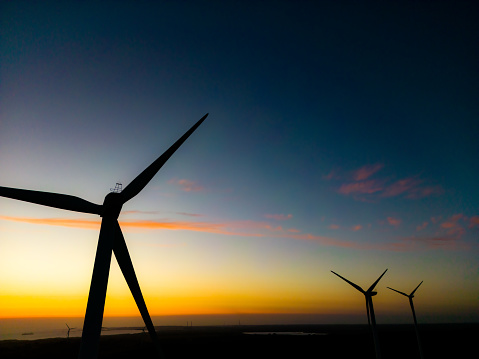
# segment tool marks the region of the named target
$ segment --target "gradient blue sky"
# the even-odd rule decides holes
[[[120,221],[151,314],[311,313],[343,316],[364,314],[364,299],[354,289],[330,273],[331,269],[366,288],[388,267],[375,299],[378,322],[410,322],[408,302],[385,286],[408,292],[424,279],[415,299],[419,321],[478,321],[479,296],[479,192],[477,188],[479,143],[478,99],[479,61],[477,7],[472,3],[413,2],[365,4],[264,1],[259,3],[229,2],[141,2],[63,3],[5,2],[0,5],[0,185],[74,195],[99,204],[117,181],[127,184],[208,111],[210,115],[140,194],[124,206]],[[0,316],[83,316],[97,241],[99,218],[0,198]],[[137,315],[135,305],[113,260],[105,315]]]

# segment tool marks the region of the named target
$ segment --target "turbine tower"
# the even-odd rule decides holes
[[[145,303],[120,226],[117,219],[124,204],[138,194],[149,182],[172,155],[200,125],[209,114],[206,114],[166,151],[141,173],[127,186],[121,192],[117,191],[107,194],[102,205],[95,204],[75,196],[53,193],[4,187],[0,187],[0,196],[61,209],[85,213],[100,215],[102,219],[98,243],[83,328],[81,345],[79,355],[79,359],[95,359],[98,355],[98,348],[101,331],[104,307],[110,267],[112,250],[115,255],[116,259],[133,296],[153,342],[157,350],[158,356],[163,356],[158,343],[158,338]]]
[[[368,319],[368,323],[372,331],[375,348],[376,356],[377,359],[381,359],[381,356],[379,344],[376,327],[376,323],[373,305],[372,297],[378,293],[373,291],[375,287],[379,281],[383,276],[387,272],[387,268],[376,281],[369,287],[367,291],[364,291],[361,287],[350,281],[338,274],[333,271],[330,271],[348,283],[352,286],[359,291],[364,294],[366,302],[367,315]]]
[[[405,293],[392,288],[388,287],[387,288],[392,290],[409,298],[409,301],[413,316],[414,321],[414,325],[416,334],[419,351],[420,357],[422,359],[424,359],[424,357],[420,340],[419,334],[416,317],[413,301],[414,294],[419,287],[423,282],[422,280],[419,284],[409,295]]]

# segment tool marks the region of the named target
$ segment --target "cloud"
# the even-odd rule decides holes
[[[345,195],[354,194],[370,194],[381,191],[383,190],[383,186],[380,182],[373,180],[359,182],[343,184],[338,190],[338,192]]]
[[[300,230],[292,228],[286,230],[280,226],[271,226],[268,222],[252,221],[234,221],[213,223],[209,222],[181,221],[158,221],[145,220],[141,221],[121,221],[120,224],[123,230],[133,229],[154,230],[183,230],[235,236],[252,237],[287,238],[295,240],[303,240],[316,242],[322,245],[346,248],[365,249],[369,249],[374,248],[381,249],[381,247],[364,243],[357,243],[353,241],[347,241],[335,238],[311,234],[310,233],[302,234]],[[12,217],[0,216],[0,220],[4,220],[36,224],[73,227],[84,229],[93,229],[98,230],[100,227],[100,221],[96,220],[69,219],[34,218]]]
[[[172,179],[167,182],[170,184],[174,184],[180,187],[180,189],[186,192],[199,192],[204,190],[204,187],[196,183],[196,182],[185,179]]]
[[[439,186],[430,186],[428,187],[419,187],[413,188],[409,190],[406,196],[406,198],[411,199],[419,199],[435,195],[439,195],[444,193],[444,190]]]
[[[461,225],[459,222],[464,217],[463,214],[456,214],[448,218],[444,223],[443,221],[440,225],[440,229],[444,232],[446,232],[447,236],[454,239],[459,239],[464,235],[465,231],[465,230]]]
[[[474,227],[479,226],[479,216],[474,216],[470,218],[469,223],[469,228],[473,228]]]
[[[328,228],[335,230],[340,228],[340,226],[335,224],[331,224]]]
[[[293,228],[289,228],[287,231],[291,233],[300,233],[301,231],[299,229]]]
[[[176,214],[192,217],[201,217],[204,215],[200,214],[191,213],[181,212],[175,212]]]
[[[468,244],[462,242],[455,236],[437,234],[430,236],[423,236],[419,237],[413,236],[401,238],[404,248],[409,251],[423,249],[436,249],[455,250],[462,249],[464,250],[469,248]]]
[[[396,227],[400,225],[402,222],[402,220],[398,218],[391,217],[387,217],[387,220],[389,224]]]
[[[214,222],[166,220],[124,220],[119,223],[124,231],[139,230],[178,230],[235,236],[265,238],[286,238],[297,240],[313,241],[321,245],[362,250],[411,251],[421,249],[463,249],[466,245],[459,240],[465,231],[461,224],[466,218],[461,214],[455,214],[439,225],[439,232],[431,236],[416,237],[412,236],[393,241],[387,240],[380,243],[371,243],[360,241],[353,241],[307,233],[301,233],[302,231],[296,228],[285,228],[281,226],[273,225],[267,221],[218,221]],[[13,221],[27,223],[79,228],[93,230],[100,230],[100,220],[69,219],[55,218],[33,218],[0,216],[0,220]],[[475,226],[479,225],[479,216],[475,216],[468,220]],[[358,224],[350,229],[353,231],[359,231],[364,227]],[[335,230],[337,225],[333,224],[329,227]],[[391,217],[394,224],[397,219]],[[427,226],[423,223],[422,227]]]
[[[397,181],[387,187],[381,194],[382,197],[394,197],[400,195],[413,189],[417,187],[422,181],[414,177],[409,177],[411,178],[405,178]]]
[[[416,229],[418,231],[420,231],[424,229],[428,226],[428,222],[423,222],[422,224],[417,226]]]
[[[336,170],[331,170],[328,175],[323,175],[322,178],[326,180],[339,179],[340,177],[337,172]]]
[[[32,224],[48,225],[66,227],[88,229],[94,229],[99,230],[101,222],[100,220],[93,220],[73,219],[51,218],[38,218],[18,217],[0,216],[1,220],[20,222]]]
[[[383,168],[384,164],[377,164],[373,165],[368,165],[364,166],[357,170],[353,173],[353,179],[356,181],[361,181],[365,180],[378,171]]]
[[[352,195],[354,199],[362,201],[371,201],[383,198],[388,198],[402,196],[409,199],[419,199],[430,196],[442,194],[444,192],[441,186],[429,186],[423,185],[424,181],[416,176],[407,177],[393,182],[386,178],[378,179],[371,179],[367,180],[370,176],[382,168],[383,166],[379,164],[371,166],[365,166],[355,171],[353,175],[354,182],[343,183],[336,192],[345,195]]]
[[[265,214],[264,217],[269,219],[280,220],[280,221],[285,220],[291,219],[293,217],[292,214],[285,215],[283,214]]]

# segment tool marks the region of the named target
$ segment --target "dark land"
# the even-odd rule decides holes
[[[239,325],[237,326],[173,327],[157,327],[162,349],[168,359],[189,359],[197,357],[216,358],[272,358],[276,359],[287,358],[375,358],[374,349],[371,332],[367,325],[272,325],[256,326]],[[425,358],[461,358],[470,357],[472,353],[477,353],[475,340],[479,337],[479,324],[426,324],[420,326],[420,334]],[[54,338],[35,340],[8,340],[0,341],[0,359],[19,358],[77,358],[81,338]],[[155,351],[147,333],[101,336],[98,359],[116,358],[155,358]],[[413,325],[378,325],[378,333],[383,358],[389,359],[419,358],[415,333]],[[303,333],[307,335],[286,335],[286,333]],[[243,334],[247,332],[264,333],[262,334]]]

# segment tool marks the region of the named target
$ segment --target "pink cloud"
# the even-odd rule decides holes
[[[361,181],[365,180],[378,171],[383,168],[383,164],[376,164],[374,165],[367,165],[362,167],[354,172],[353,177],[354,181]]]
[[[269,219],[280,220],[287,220],[292,218],[293,217],[292,214],[285,215],[283,214],[265,214],[264,217]]]
[[[469,228],[473,228],[474,227],[479,226],[479,216],[474,216],[470,218],[469,224]]]
[[[392,217],[387,217],[387,220],[389,224],[396,227],[400,225],[402,221],[401,219]]]
[[[449,235],[438,235],[431,236],[424,236],[418,237],[414,236],[401,238],[402,242],[407,244],[410,250],[427,249],[433,249],[456,250],[461,249],[463,250],[468,249],[469,246],[465,243],[461,242],[458,237]]]
[[[417,229],[415,230],[420,231],[424,229],[428,226],[428,222],[423,222],[423,223],[415,228]]]
[[[441,186],[430,186],[428,187],[421,187],[411,188],[408,192],[406,198],[413,199],[418,199],[435,195],[439,195],[445,192],[444,191]]]
[[[452,216],[445,222],[441,223],[440,227],[442,228],[449,229],[457,226],[457,222],[462,218],[463,218],[463,214],[457,214]]]
[[[203,191],[204,187],[196,183],[196,182],[185,179],[178,179],[180,180],[174,179],[172,179],[168,181],[168,183],[178,185],[183,191],[188,192],[196,192]]]
[[[289,228],[287,231],[291,233],[300,233],[301,231],[299,229],[293,228]]]
[[[333,170],[331,170],[329,174],[323,176],[322,178],[326,180],[338,179],[339,177],[337,173],[337,171]]]
[[[368,181],[360,182],[344,184],[338,189],[338,192],[345,195],[354,194],[370,194],[381,191],[383,189],[382,184],[377,181],[372,180]]]
[[[356,200],[373,202],[383,198],[402,196],[409,199],[419,199],[444,193],[442,186],[424,185],[424,181],[417,176],[412,176],[391,182],[387,177],[376,179],[370,179],[372,175],[381,170],[384,166],[383,164],[375,164],[373,165],[366,165],[352,172],[352,176],[353,181],[347,183],[343,183],[337,190],[338,193],[345,195],[352,195]],[[330,179],[340,179],[333,171],[323,178]]]
[[[331,224],[328,228],[335,230],[340,228],[340,226],[335,224]]]
[[[356,225],[352,227],[353,232],[354,231],[358,231],[362,229],[362,225]]]
[[[445,231],[447,235],[448,236],[453,239],[460,239],[465,233],[465,229],[460,225],[459,221],[464,218],[463,214],[455,214],[445,221],[440,224],[440,229],[444,232]]]
[[[191,213],[181,212],[176,212],[176,214],[192,217],[201,217],[204,215],[200,214]]]
[[[422,181],[421,181],[414,177],[410,177],[410,178],[401,179],[390,185],[381,193],[382,197],[394,197],[400,195],[413,189],[419,185]]]

